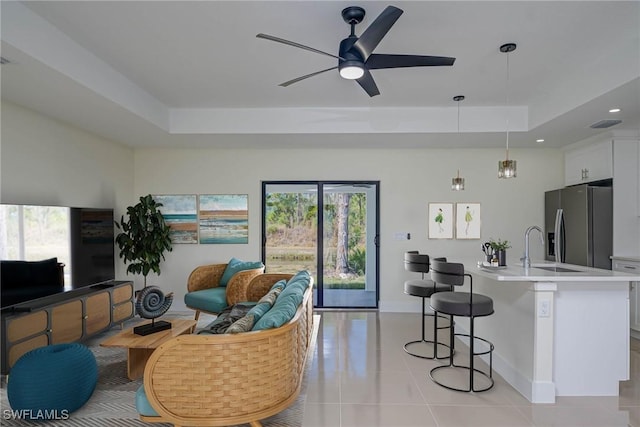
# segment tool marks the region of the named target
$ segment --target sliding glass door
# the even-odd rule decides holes
[[[378,308],[378,242],[379,226],[378,215],[379,203],[378,182],[350,181],[331,182],[325,181],[307,181],[303,182],[263,182],[263,241],[262,256],[268,272],[295,272],[306,268],[314,276],[315,288],[314,300],[316,307],[333,308]]]

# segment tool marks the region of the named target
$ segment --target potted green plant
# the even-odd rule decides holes
[[[142,274],[144,278],[144,287],[147,287],[147,275],[152,271],[160,276],[160,262],[165,259],[164,253],[172,250],[170,235],[170,228],[165,222],[159,208],[162,204],[155,201],[151,195],[140,196],[140,202],[127,208],[128,221],[122,215],[120,223],[114,221],[117,228],[122,231],[115,238],[120,250],[119,256],[124,259],[124,263],[129,263],[127,267],[127,273]]]
[[[497,257],[499,266],[506,266],[506,249],[511,248],[511,246],[508,240],[503,240],[499,239],[495,240],[492,237],[489,241],[490,246],[493,251],[495,257]]]

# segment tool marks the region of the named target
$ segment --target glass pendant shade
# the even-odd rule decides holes
[[[459,191],[464,190],[465,186],[465,179],[460,177],[460,173],[458,168],[456,177],[452,178],[452,182],[451,187],[452,191]],[[465,96],[459,95],[454,97],[453,96],[453,100],[457,102],[457,131],[459,137],[460,131],[460,101],[465,100]]]
[[[451,188],[453,191],[457,191],[464,190],[465,180],[464,178],[457,177],[453,177],[455,178],[452,178],[452,183]]]
[[[517,173],[516,170],[516,160],[509,160],[509,113],[508,109],[509,105],[509,53],[516,49],[516,44],[512,43],[508,43],[500,46],[500,52],[506,53],[506,102],[507,110],[506,133],[506,153],[505,160],[498,161],[498,178],[515,178]]]
[[[517,174],[516,165],[516,160],[502,160],[498,162],[498,178],[515,178]]]

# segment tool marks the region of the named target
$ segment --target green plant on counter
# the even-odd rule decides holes
[[[508,240],[504,240],[504,241],[500,239],[495,240],[490,238],[489,243],[491,247],[494,251],[503,251],[509,248],[511,248],[511,246]]]

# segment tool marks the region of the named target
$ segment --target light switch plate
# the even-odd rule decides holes
[[[395,232],[394,235],[394,240],[398,241],[409,240],[410,240],[410,233],[408,232]]]

